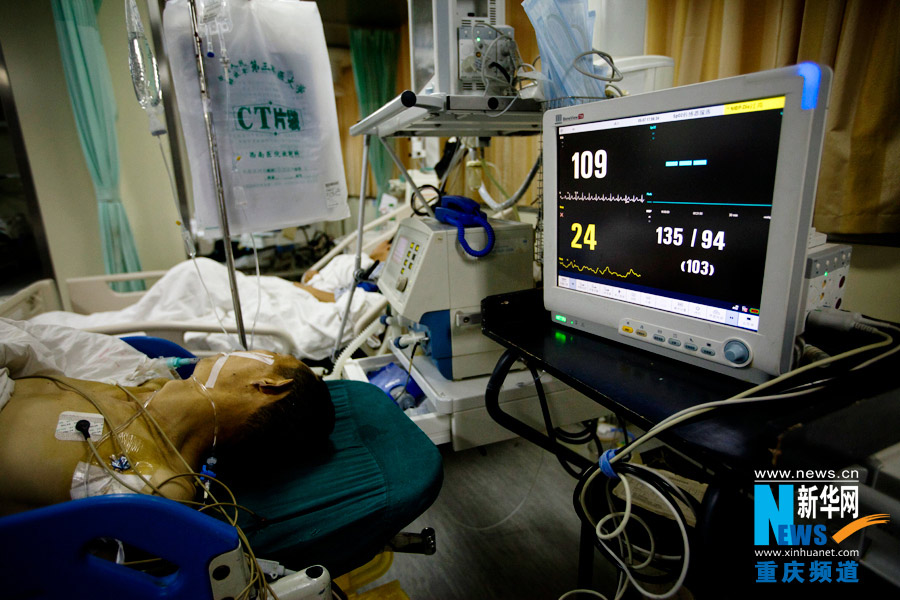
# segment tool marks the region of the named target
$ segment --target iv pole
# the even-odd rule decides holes
[[[197,66],[201,98],[204,109],[204,118],[210,153],[210,159],[217,200],[228,274],[237,328],[241,345],[246,351],[248,347],[237,286],[233,252],[226,208],[222,181],[218,158],[218,151],[215,133],[213,127],[213,119],[202,54],[195,0],[188,0],[194,39],[194,48]]]
[[[368,175],[367,170],[370,135],[365,135],[363,139],[363,147],[358,215],[357,239],[354,272],[354,280],[349,291],[349,298],[340,324],[339,331],[332,354],[332,360],[336,362],[343,345],[343,336],[348,323],[354,294],[357,286],[363,278],[361,263],[363,240],[363,233],[365,222],[365,201],[367,189]]]

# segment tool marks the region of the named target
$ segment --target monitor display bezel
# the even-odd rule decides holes
[[[547,111],[543,118],[544,217],[544,303],[553,318],[564,314],[569,325],[595,334],[747,380],[756,381],[790,370],[795,337],[802,331],[803,319],[800,303],[804,264],[813,209],[831,74],[828,68],[806,63],[797,66]],[[785,96],[760,305],[759,330],[755,332],[559,287],[557,276],[558,235],[556,213],[550,207],[558,205],[557,170],[558,128],[567,126],[774,97]],[[623,319],[631,319],[713,340],[739,340],[750,349],[750,359],[741,367],[684,353],[624,336],[618,331]]]

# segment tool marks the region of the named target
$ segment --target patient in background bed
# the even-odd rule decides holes
[[[55,435],[61,412],[70,411],[98,414],[99,410],[80,393],[92,399],[107,416],[102,435],[91,435],[100,457],[110,466],[112,459],[127,454],[132,466],[121,471],[143,494],[153,491],[133,475],[138,471],[166,497],[183,500],[193,499],[198,489],[192,477],[169,478],[189,470],[143,411],[154,417],[160,428],[195,473],[211,454],[216,434],[215,451],[243,457],[249,462],[289,452],[292,457],[306,449],[323,447],[334,426],[334,409],[327,386],[305,365],[294,357],[269,353],[257,353],[274,360],[273,364],[237,355],[229,355],[214,378],[210,375],[222,357],[211,357],[198,362],[192,380],[154,379],[140,386],[127,388],[133,399],[120,387],[103,383],[59,377],[59,381],[37,377],[16,379],[13,395],[0,413],[0,514],[8,514],[83,496],[84,486],[73,483],[73,474],[80,463],[97,463],[86,441],[60,441]]]
[[[341,297],[338,291],[352,284],[355,267],[355,255],[343,254],[334,257],[320,273],[305,282],[317,291],[315,297],[312,291],[278,277],[249,277],[240,272],[235,273],[248,336],[255,347],[314,360],[326,359],[332,353],[347,307],[350,303],[349,327],[345,327],[343,342],[347,343],[355,337],[353,327],[359,319],[384,302],[383,295],[358,289],[350,302],[349,293]],[[65,326],[78,329],[166,322],[199,324],[216,327],[221,323],[232,327],[236,321],[232,294],[226,266],[209,259],[198,258],[175,265],[133,304],[122,309],[95,313],[89,315],[58,311],[42,313],[31,318],[30,322],[37,325]],[[237,336],[201,331],[186,334],[182,343],[187,349],[197,351],[227,351],[236,348]],[[284,333],[290,340],[254,334],[254,325],[276,329]],[[373,259],[363,254],[361,267],[365,269],[371,267]],[[138,326],[124,331],[145,330]],[[337,297],[337,302],[321,301]]]
[[[335,302],[335,292],[323,290],[316,287],[316,277],[319,273],[316,269],[311,269],[303,274],[301,282],[295,282],[296,286],[306,291],[318,300],[322,302]],[[390,255],[390,251],[391,243],[389,239],[380,243],[369,255],[373,261],[384,263]]]

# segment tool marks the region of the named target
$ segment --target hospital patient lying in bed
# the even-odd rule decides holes
[[[289,443],[295,455],[299,448],[322,448],[334,425],[334,410],[326,384],[297,358],[265,352],[235,353],[200,360],[190,380],[153,378],[139,385],[120,385],[65,377],[58,367],[67,358],[50,350],[50,356],[39,357],[40,347],[22,352],[22,343],[32,332],[43,333],[23,323],[2,321],[0,331],[6,335],[0,345],[0,390],[11,392],[0,403],[0,515],[90,495],[135,491],[160,494],[173,499],[193,499],[199,490],[196,479],[178,475],[198,471],[210,456],[232,455],[255,461],[261,452],[277,454]],[[106,354],[98,358],[126,365],[117,378],[139,371],[147,359],[132,355],[123,341],[78,331],[92,348]],[[46,359],[47,365],[37,365],[34,361]],[[86,430],[90,444],[81,431]]]
[[[243,316],[249,339],[255,324],[276,328],[286,333],[293,343],[293,349],[286,347],[283,341],[273,337],[254,336],[252,347],[319,360],[328,357],[334,347],[349,295],[340,293],[352,283],[355,257],[351,255],[339,255],[302,285],[276,277],[261,276],[258,286],[256,278],[237,273],[237,283],[241,299]],[[63,325],[81,329],[118,324],[152,321],[178,321],[216,325],[219,319],[229,327],[235,323],[230,287],[225,266],[209,259],[199,258],[196,264],[186,261],[175,266],[133,305],[121,310],[84,315],[55,311],[36,316],[30,321],[40,324]],[[222,333],[192,333],[185,336],[185,344],[192,350],[228,351],[238,347],[236,336]],[[382,299],[379,293],[358,290],[353,296],[350,314],[350,324],[345,330],[343,343],[349,342],[354,337],[352,325]],[[383,259],[388,248],[384,247],[372,252],[375,260]],[[363,255],[362,266],[365,270],[373,264],[373,258]],[[197,273],[198,268],[202,276],[202,283]]]

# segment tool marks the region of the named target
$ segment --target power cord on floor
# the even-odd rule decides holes
[[[538,480],[541,469],[544,462],[545,454],[542,450],[540,453],[540,459],[532,481],[525,495],[513,510],[505,516],[493,524],[486,526],[474,526],[460,522],[451,515],[447,513],[447,518],[455,524],[465,529],[482,532],[494,529],[505,523],[516,515],[522,508],[530,497]]]

